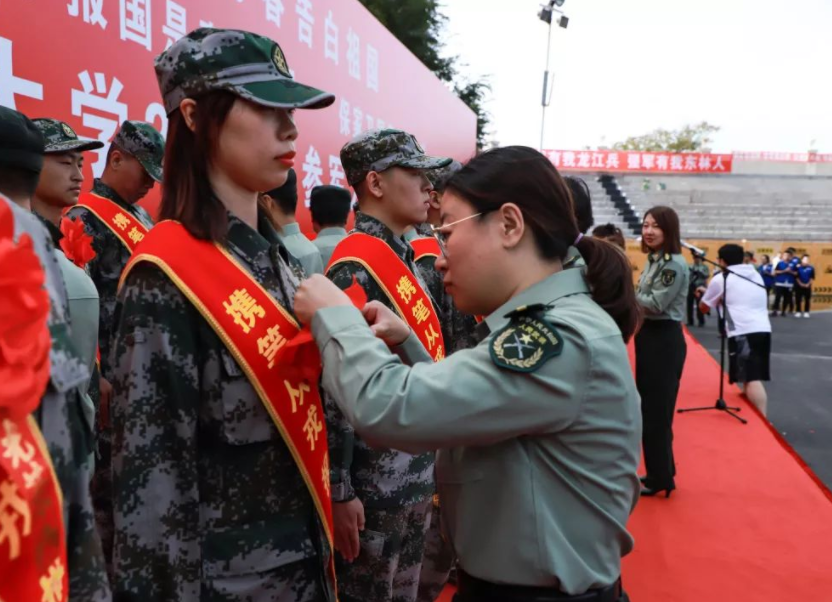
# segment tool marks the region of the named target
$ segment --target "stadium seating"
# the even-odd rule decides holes
[[[639,216],[653,205],[667,205],[673,207],[680,215],[683,237],[698,238],[782,239],[800,241],[832,241],[832,178],[817,177],[721,176],[628,175],[615,177],[619,187]],[[618,212],[598,182],[598,174],[582,174],[592,192],[596,223],[603,223],[611,212]]]

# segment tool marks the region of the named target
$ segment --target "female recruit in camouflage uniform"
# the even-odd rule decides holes
[[[305,602],[334,599],[333,586],[325,576],[330,552],[310,494],[283,439],[244,372],[209,323],[169,277],[153,264],[143,263],[128,273],[119,292],[111,363],[114,391],[112,414],[115,539],[114,552],[115,591],[127,599],[165,601]],[[289,108],[321,108],[332,103],[332,95],[293,82],[280,47],[268,39],[241,31],[200,29],[179,40],[155,62],[170,120],[161,219],[178,219],[193,237],[217,241],[281,306],[290,311],[302,271],[289,265],[290,259],[271,224],[256,207],[257,191],[274,188],[285,181],[297,132]],[[246,74],[238,77],[233,69],[246,64]]]

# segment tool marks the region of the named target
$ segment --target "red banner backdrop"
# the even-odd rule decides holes
[[[168,125],[153,70],[153,58],[186,32],[201,26],[248,29],[279,41],[298,80],[334,93],[338,96],[335,105],[320,111],[298,111],[297,167],[301,196],[307,199],[312,188],[322,183],[347,186],[339,158],[340,147],[358,132],[379,127],[397,127],[415,134],[427,152],[467,161],[475,152],[476,117],[356,0],[82,0],[25,0],[0,3],[0,103],[34,117],[53,117],[67,121],[79,135],[109,142],[120,122],[127,118],[152,122],[163,134]],[[91,176],[102,173],[107,147],[88,156],[84,190],[91,188]],[[305,231],[311,231],[308,213],[300,202],[298,217]],[[153,209],[158,201],[158,185],[143,203]]]
[[[600,150],[592,151],[548,150],[543,152],[559,170],[568,171],[640,172],[677,173],[730,173],[732,169],[732,154],[682,153],[667,153]]]

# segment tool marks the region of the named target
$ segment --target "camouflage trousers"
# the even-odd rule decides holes
[[[95,468],[91,486],[92,501],[95,512],[95,523],[99,534],[108,576],[112,583],[113,577],[113,545],[114,537],[113,500],[112,493],[113,489],[111,467],[112,429],[99,429],[97,441],[98,452],[96,457]]]
[[[360,552],[358,558],[351,564],[339,562],[337,568],[340,602],[416,602],[427,528],[429,524],[433,507],[431,498],[422,502],[404,507],[387,509],[365,508],[365,529],[360,534]]]
[[[451,545],[442,534],[441,527],[441,515],[439,507],[435,506],[431,516],[429,528],[426,536],[424,553],[422,561],[417,598],[418,602],[435,602],[448,582],[450,572],[455,562],[455,556]]]
[[[204,581],[201,587],[200,602],[327,602],[327,596],[323,585],[320,559],[316,556],[261,573],[219,576]]]
[[[41,407],[41,429],[50,447],[53,465],[61,487],[63,502],[63,510],[67,541],[67,567],[69,575],[69,602],[109,602],[111,598],[109,583],[106,575],[99,537],[96,531],[92,504],[90,496],[90,482],[93,470],[92,452],[92,434],[84,419],[84,407],[80,395],[76,392],[70,394],[64,408],[56,408],[54,403],[45,402],[46,407]]]

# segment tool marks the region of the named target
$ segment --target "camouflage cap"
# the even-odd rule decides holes
[[[276,42],[266,37],[240,30],[200,28],[181,38],[155,59],[155,68],[166,110],[169,115],[176,110],[183,99],[214,90],[226,90],[257,104],[270,107],[319,109],[331,105],[335,99],[334,95],[297,82],[293,78],[282,50]]]
[[[44,141],[42,133],[32,121],[22,113],[6,107],[0,106],[0,165],[40,173],[43,165]]]
[[[73,151],[85,151],[99,149],[103,147],[104,143],[98,140],[86,139],[79,138],[73,129],[66,123],[55,119],[47,118],[39,118],[32,120],[41,132],[45,141],[45,154],[57,153],[61,153]]]
[[[416,169],[433,170],[449,165],[453,159],[427,156],[414,136],[404,131],[393,129],[378,129],[365,132],[350,140],[340,151],[340,158],[349,184],[354,186],[362,181],[370,171],[380,172],[396,166]]]
[[[123,122],[119,131],[113,139],[113,143],[137,159],[151,178],[157,182],[162,182],[162,167],[164,155],[165,141],[161,134],[150,124],[145,122],[128,120]]]
[[[426,174],[432,185],[437,192],[443,192],[448,181],[455,173],[462,169],[463,165],[457,161],[453,161],[445,167],[430,171]]]

